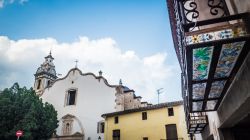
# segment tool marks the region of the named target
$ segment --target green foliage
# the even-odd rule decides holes
[[[22,130],[25,134],[19,140],[26,140],[26,139],[30,140],[34,139],[36,140],[47,139],[52,136],[58,126],[57,113],[53,106],[47,102],[43,103],[41,99],[37,96],[32,88],[28,89],[26,87],[20,88],[18,84],[16,83],[10,88],[3,89],[5,90],[0,93],[0,140],[16,140],[15,132],[18,130]]]

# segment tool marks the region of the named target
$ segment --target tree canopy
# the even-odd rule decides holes
[[[0,139],[3,140],[5,139],[8,140],[16,139],[15,133],[17,130],[21,130],[25,133],[19,140],[26,139],[37,139],[35,140],[43,139],[47,139],[51,137],[57,127],[58,127],[57,112],[51,104],[47,103],[43,103],[41,99],[37,96],[35,92],[32,88],[28,89],[26,87],[20,88],[16,82],[11,88],[7,88],[0,92]]]

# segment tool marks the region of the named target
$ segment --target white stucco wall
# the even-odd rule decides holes
[[[80,125],[74,121],[73,126],[73,130],[72,134],[78,132],[83,133],[81,130],[81,124],[84,132],[85,138],[86,140],[89,136],[93,140],[97,139],[99,135],[97,133],[97,122],[104,119],[101,116],[102,114],[115,111],[115,92],[116,92],[115,88],[110,86],[106,85],[103,79],[97,79],[93,75],[89,74],[85,75],[81,75],[80,70],[76,69],[71,69],[67,76],[63,78],[56,81],[51,87],[46,89],[41,97],[44,102],[48,102],[52,104],[58,112],[58,121],[65,115],[70,114],[76,117],[80,122]],[[76,105],[65,106],[65,96],[67,91],[72,88],[77,89],[76,101]],[[62,135],[62,122],[61,120],[59,126],[57,130],[57,135]]]

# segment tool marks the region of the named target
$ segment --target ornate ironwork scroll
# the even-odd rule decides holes
[[[199,11],[198,13],[197,7],[198,7],[196,2],[193,0],[185,0],[183,3],[184,7],[183,5],[185,11],[185,15],[187,22],[192,22],[196,21],[196,20],[199,16]]]
[[[208,14],[212,15],[207,17],[211,17],[212,16],[217,17],[221,17],[229,15],[229,13],[226,4],[224,0],[207,0],[207,7],[204,3],[205,0],[182,0],[178,2],[180,2],[182,3],[182,7],[184,11],[185,17],[185,19],[187,23],[194,22],[198,21],[198,19],[200,20],[204,20],[206,19],[202,19],[198,17],[204,15]],[[205,9],[204,7],[205,5]],[[204,18],[203,16],[202,18]]]
[[[210,7],[210,11],[211,15],[217,16],[219,14],[221,14],[220,18],[221,17],[228,15],[228,11],[227,6],[226,6],[224,1],[222,0],[208,0],[208,6]]]

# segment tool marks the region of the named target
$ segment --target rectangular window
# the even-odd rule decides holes
[[[142,120],[147,120],[147,112],[142,112]]]
[[[103,122],[98,122],[97,125],[97,133],[104,133],[105,125],[105,123]]]
[[[41,79],[39,79],[38,82],[37,89],[40,89],[41,83]]]
[[[75,105],[76,91],[77,90],[69,90],[67,96],[67,101],[66,105]]]
[[[105,123],[103,121],[101,124],[101,130],[100,128],[101,131],[99,132],[104,133]]]
[[[174,112],[173,108],[168,108],[168,116],[174,116]]]
[[[114,119],[114,123],[117,124],[119,123],[119,119],[117,115]]]
[[[148,137],[143,137],[143,140],[148,140]]]
[[[100,132],[99,130],[100,130],[99,126],[100,128],[100,122],[98,122],[97,125],[97,133],[101,133]]]
[[[50,85],[50,80],[48,80],[47,83],[47,87],[51,86]]]
[[[113,140],[120,140],[120,130],[113,130]]]

